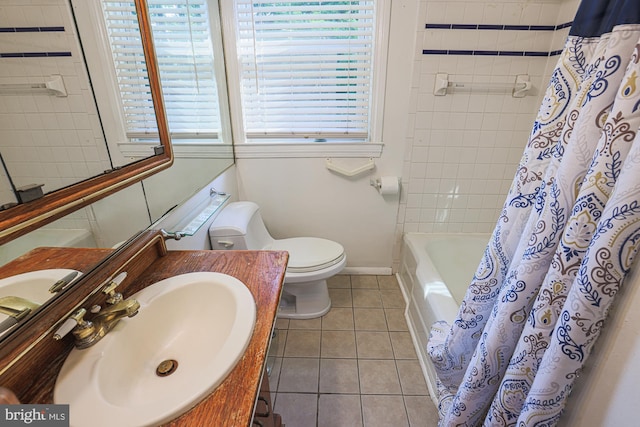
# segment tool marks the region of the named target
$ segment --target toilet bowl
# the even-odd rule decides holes
[[[331,306],[326,279],[340,272],[346,264],[346,256],[341,245],[330,240],[312,237],[302,237],[282,239],[274,239],[267,230],[262,220],[258,205],[252,202],[243,201],[228,204],[214,220],[209,229],[209,236],[213,249],[230,250],[280,250],[289,252],[289,260],[285,276],[284,285],[277,317],[295,319],[308,319],[322,316],[330,310]]]

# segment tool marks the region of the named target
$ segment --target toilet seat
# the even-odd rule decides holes
[[[333,241],[321,238],[305,237],[293,238],[274,240],[273,243],[263,249],[288,251],[289,255],[289,260],[287,268],[287,274],[292,273],[309,273],[314,272],[328,268],[340,263],[345,258],[344,249],[341,245]]]
[[[269,233],[262,220],[258,205],[252,202],[230,202],[214,219],[209,229],[211,248],[215,250],[271,250],[286,251],[289,255],[278,311],[278,318],[301,319],[317,318],[326,314],[331,308],[331,301],[326,280],[342,271],[346,265],[347,259],[344,249],[340,244],[323,238],[305,237],[288,238],[276,240]]]

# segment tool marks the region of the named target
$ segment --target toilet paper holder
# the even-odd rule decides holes
[[[399,177],[395,176],[387,176],[374,179],[370,179],[370,185],[376,189],[381,195],[395,195],[399,193],[400,189],[400,181]]]
[[[370,185],[374,187],[375,188],[379,191],[381,188],[382,184],[380,180],[380,179],[375,178],[377,179],[370,179]]]

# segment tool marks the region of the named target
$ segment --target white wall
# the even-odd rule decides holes
[[[345,247],[348,268],[355,268],[362,272],[390,274],[399,197],[382,197],[370,184],[370,179],[382,176],[400,176],[402,171],[402,160],[404,153],[404,137],[408,121],[411,73],[414,54],[416,20],[418,7],[417,0],[392,1],[389,56],[387,73],[386,96],[382,141],[385,145],[381,157],[376,159],[376,170],[349,179],[326,169],[324,158],[279,158],[273,159],[237,158],[239,199],[254,201],[260,205],[263,218],[273,236],[279,238],[305,235],[328,238],[339,242]],[[365,163],[368,159],[337,159],[336,162],[349,169]]]

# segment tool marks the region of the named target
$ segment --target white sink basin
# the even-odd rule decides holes
[[[70,404],[70,426],[143,426],[160,424],[178,416],[195,405],[223,381],[243,355],[252,335],[256,316],[255,302],[249,290],[237,279],[221,273],[198,272],[176,276],[153,284],[133,296],[140,304],[139,314],[132,318],[125,318],[97,344],[84,350],[73,349],[60,371],[54,390],[54,403]],[[159,376],[157,369],[170,372],[165,376]]]
[[[55,294],[49,293],[49,288],[56,282],[76,270],[66,269],[47,269],[24,273],[2,279],[0,279],[0,297],[10,296],[14,296],[23,298],[39,305],[45,302]],[[0,322],[9,317],[4,314],[0,313]]]

